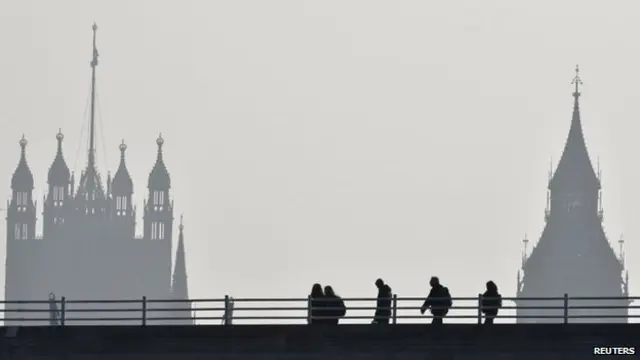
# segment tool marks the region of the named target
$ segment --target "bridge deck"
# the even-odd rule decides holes
[[[20,327],[16,332],[9,328],[0,328],[0,358],[15,359],[44,359],[75,354],[77,359],[172,359],[179,355],[182,360],[206,358],[215,355],[215,359],[352,359],[359,358],[382,359],[483,359],[507,358],[530,359],[584,359],[593,356],[593,346],[637,346],[640,341],[640,324],[540,324],[536,325],[496,324],[492,326],[457,324],[438,326],[416,324],[379,326],[371,325],[344,325],[331,327],[283,325],[199,326],[114,326]]]

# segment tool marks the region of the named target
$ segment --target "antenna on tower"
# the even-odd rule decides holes
[[[624,249],[624,245],[625,241],[623,237],[623,233],[622,235],[621,233],[620,238],[618,241],[619,245],[619,253],[620,261],[623,267],[624,267],[625,257]]]
[[[522,268],[524,268],[527,257],[528,245],[529,241],[526,232],[522,241],[524,245],[524,247],[522,259]]]

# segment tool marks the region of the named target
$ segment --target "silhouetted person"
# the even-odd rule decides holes
[[[492,281],[488,281],[486,284],[486,290],[482,296],[482,300],[481,304],[482,308],[482,311],[485,315],[485,324],[493,324],[494,320],[498,313],[498,309],[502,307],[502,301],[501,296],[498,291],[497,285]]]
[[[346,314],[346,307],[342,298],[336,294],[331,286],[325,286],[324,291],[325,298],[326,304],[326,314],[329,318],[321,322],[324,323],[337,325],[340,318]]]
[[[389,324],[389,320],[391,315],[391,304],[392,290],[383,280],[379,278],[376,280],[375,284],[378,289],[377,302],[377,306],[376,311],[374,315],[374,319],[372,323],[377,324]]]
[[[443,324],[443,318],[447,313],[452,304],[452,300],[448,288],[441,285],[439,281],[438,277],[431,277],[430,282],[431,289],[427,298],[420,309],[422,315],[429,308],[433,317],[432,324]]]
[[[312,324],[320,324],[324,321],[320,317],[324,316],[325,313],[324,308],[326,307],[326,303],[324,302],[325,296],[322,287],[319,283],[313,285],[310,296],[310,313],[311,317],[309,323]]]

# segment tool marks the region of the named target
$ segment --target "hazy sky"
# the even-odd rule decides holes
[[[86,164],[86,108],[90,83],[91,23],[98,22],[98,96],[99,100],[98,157],[103,176],[117,168],[121,138],[128,142],[127,162],[135,184],[135,198],[140,216],[147,178],[156,157],[155,139],[160,131],[165,137],[165,160],[171,175],[176,218],[183,212],[191,297],[305,296],[314,282],[330,283],[343,296],[375,296],[374,279],[382,276],[400,295],[421,296],[428,292],[428,277],[438,274],[454,296],[474,296],[492,278],[505,296],[514,296],[525,231],[535,243],[542,230],[550,158],[559,159],[571,120],[574,67],[579,62],[584,83],[581,100],[583,127],[594,166],[599,156],[603,175],[605,229],[617,252],[619,235],[624,232],[632,293],[640,293],[640,170],[639,151],[640,55],[638,1],[445,1],[159,1],[20,1],[0,1],[0,123],[2,127],[0,146],[0,186],[9,198],[10,178],[19,158],[18,142],[23,132],[29,141],[27,158],[35,177],[40,210],[48,169],[55,155],[57,128],[64,129],[64,156],[76,173]],[[4,267],[0,267],[0,283],[4,281]]]

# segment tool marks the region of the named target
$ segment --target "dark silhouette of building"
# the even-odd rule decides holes
[[[517,298],[545,297],[563,297],[565,293],[572,297],[628,297],[628,273],[623,280],[624,263],[622,252],[618,258],[610,244],[602,227],[603,215],[601,201],[601,189],[600,172],[596,173],[589,158],[581,125],[579,103],[581,80],[576,66],[576,76],[572,82],[575,86],[573,115],[568,136],[562,156],[554,173],[549,175],[547,206],[545,214],[546,224],[539,241],[527,258],[526,237],[522,268],[524,277],[518,271]],[[569,322],[626,322],[628,300],[570,300],[569,306],[623,306],[617,309],[569,309],[568,315],[621,316],[620,318],[591,318],[569,319]],[[561,309],[518,309],[517,314],[532,317],[517,320],[521,323],[562,322],[564,300],[550,301],[520,299],[517,306],[559,306]],[[557,319],[543,318],[552,315],[562,317]]]
[[[172,278],[173,201],[170,196],[170,176],[164,163],[162,149],[164,141],[161,135],[157,140],[157,157],[148,179],[148,197],[144,204],[143,237],[135,237],[136,211],[132,201],[133,183],[126,166],[126,146],[123,140],[119,148],[121,154],[119,166],[112,180],[108,175],[105,189],[95,162],[94,124],[96,73],[98,54],[96,47],[96,24],[93,28],[93,44],[91,106],[88,160],[77,184],[65,161],[62,148],[63,134],[57,133],[57,152],[48,173],[48,190],[43,200],[43,235],[36,236],[36,203],[33,198],[34,178],[27,162],[27,140],[22,137],[20,159],[11,181],[12,195],[7,204],[7,233],[5,299],[9,301],[22,300],[47,300],[50,292],[70,300],[117,300],[122,299],[141,300],[144,295],[150,299],[188,299],[188,289],[182,220],[180,225],[176,260]],[[82,307],[103,308],[142,308],[140,303],[120,304],[92,304],[88,305],[68,303],[66,318],[97,317],[142,317],[141,312],[103,312],[98,314],[71,312]],[[176,308],[171,312],[149,312],[148,317],[191,317],[190,303],[149,303],[147,308]],[[48,318],[47,313],[5,313],[5,324],[20,324],[19,318]],[[5,309],[34,308],[38,306],[19,304],[8,304]],[[167,321],[172,324],[191,324],[193,320]],[[30,321],[23,324],[46,324],[48,321]],[[49,304],[42,304],[41,308],[48,308]],[[82,321],[87,324],[93,321]]]

